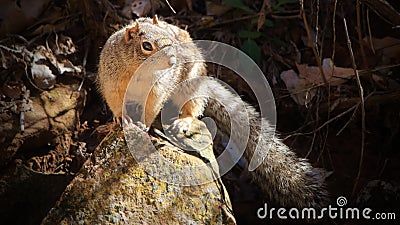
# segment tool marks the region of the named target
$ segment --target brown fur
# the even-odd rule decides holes
[[[188,32],[162,21],[146,18],[139,18],[135,23],[117,32],[109,38],[103,49],[100,58],[98,80],[99,89],[116,117],[121,117],[124,93],[131,78],[144,60],[154,53],[162,50],[172,44],[182,42],[187,43],[182,50],[174,53],[177,58],[184,58],[188,59],[195,58],[200,60],[193,63],[186,63],[182,65],[174,65],[172,71],[164,76],[164,82],[155,83],[146,102],[138,102],[146,106],[145,125],[149,127],[170,95],[175,105],[182,106],[180,118],[175,125],[182,127],[188,126],[191,119],[202,115],[204,110],[207,115],[213,117],[221,130],[230,133],[230,125],[232,121],[239,127],[244,127],[246,123],[250,122],[250,137],[244,155],[249,161],[258,146],[265,158],[260,166],[252,173],[255,181],[266,193],[269,197],[276,200],[285,206],[294,206],[301,207],[320,206],[324,204],[327,194],[324,188],[323,170],[313,168],[305,159],[297,158],[293,152],[274,135],[273,130],[254,108],[240,99],[217,82],[212,81],[193,85],[189,83],[182,88],[176,88],[181,82],[208,74],[200,51],[193,43]],[[149,69],[144,72],[144,79],[153,79],[158,63],[150,65]],[[209,99],[197,98],[185,103],[186,98],[196,94],[210,95]],[[143,41],[149,41],[155,49],[148,51],[144,50],[142,46]],[[241,140],[240,131],[233,131],[230,136],[235,140]],[[235,113],[238,119],[231,121],[227,111]],[[156,55],[160,63],[169,57]],[[247,112],[240,109],[239,105],[245,105]],[[262,121],[268,126],[263,127],[259,126]],[[224,103],[223,107],[215,98]],[[251,119],[246,121],[245,117]]]

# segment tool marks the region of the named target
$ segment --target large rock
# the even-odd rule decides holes
[[[149,175],[135,160],[130,151],[139,151],[147,147],[149,135],[132,124],[130,129],[115,128],[113,132],[108,135],[90,160],[86,162],[79,173],[67,188],[58,202],[41,223],[45,225],[52,224],[230,224],[234,223],[234,219],[230,212],[231,206],[229,198],[222,184],[219,179],[202,185],[188,186],[176,185],[164,182]],[[174,146],[164,139],[153,137],[151,141],[162,156],[174,162],[177,166],[182,165],[200,166],[205,164],[205,160],[200,157],[191,155]],[[194,127],[200,127],[202,131],[183,138],[200,140],[204,143],[208,143],[206,152],[212,153],[212,137],[203,123],[197,120]],[[215,176],[212,167],[207,167],[206,171],[194,172],[191,176]],[[129,133],[128,143],[131,149],[127,147],[123,131]],[[157,163],[156,167],[163,167]],[[200,180],[205,177],[196,177]]]

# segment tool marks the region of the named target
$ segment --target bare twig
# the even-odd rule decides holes
[[[276,19],[286,19],[284,20],[289,19],[297,19],[302,18],[298,15],[300,14],[292,15],[283,16],[271,14],[271,16],[270,14],[271,18]]]
[[[331,59],[333,63],[335,59],[336,49],[336,16],[337,4],[337,0],[334,1],[332,20],[332,24],[333,40],[332,54]],[[330,117],[330,109],[331,105],[330,86],[331,88],[330,82],[327,88],[328,98],[328,120]],[[336,66],[332,66],[331,75],[331,77],[334,77],[335,67]]]
[[[393,105],[400,104],[400,92],[381,92],[373,91],[375,92],[370,92],[374,94],[370,98],[368,94],[364,99],[365,103],[365,108],[367,109],[371,107],[376,107],[377,104],[389,104]],[[344,99],[341,101],[339,100],[335,102],[335,107],[333,110],[337,113],[347,109],[355,105],[355,104],[359,104],[359,97],[351,97],[353,98],[348,98]],[[325,113],[328,109],[328,107],[324,104],[320,111],[321,113]]]
[[[304,8],[304,1],[302,0],[300,0],[301,7],[300,10],[301,17],[303,18],[303,22],[305,27],[308,39],[309,42],[312,49],[318,65],[323,82],[324,80],[325,85],[328,85],[328,83],[323,71],[321,59],[318,53],[316,48],[316,44],[313,40],[309,27]]]
[[[168,6],[172,11],[175,15],[176,13],[176,12],[169,2],[168,0],[165,0]]]
[[[360,47],[361,56],[362,60],[362,69],[364,69],[368,67],[368,63],[367,63],[365,51],[364,47],[364,43],[362,38],[361,21],[361,17],[360,13],[361,9],[360,10],[361,6],[360,0],[357,0],[356,5],[357,23],[357,28],[358,40]]]
[[[80,91],[84,83],[86,76],[86,68],[88,53],[89,53],[90,43],[91,42],[87,41],[87,45],[86,46],[84,55],[82,64],[83,70],[83,77],[81,82],[78,88],[78,91]]]
[[[368,31],[369,37],[368,37],[370,45],[370,48],[374,54],[376,54],[374,46],[372,40],[372,34],[370,24],[369,8],[368,10],[367,8],[367,21]]]
[[[320,1],[318,0],[317,1],[316,8],[317,6],[316,13],[315,30],[315,37],[314,42],[315,40],[315,45],[318,55],[321,55],[322,50],[318,52],[317,44],[319,39],[319,21],[320,5]],[[321,47],[322,49],[322,46]]]
[[[287,136],[284,138],[282,139],[284,140],[290,137],[294,136],[305,135],[309,135],[317,132],[332,122],[342,117],[348,113],[356,109],[360,105],[358,104],[357,104],[352,107],[341,113],[333,118],[330,119],[316,129],[310,132],[302,133],[297,133],[291,134]]]
[[[259,16],[259,13],[254,13],[256,14],[241,17],[228,20],[227,20],[220,22],[216,23],[212,23],[207,26],[201,27],[198,29],[202,29],[211,28],[217,26],[223,25],[236,22],[240,21],[245,20],[251,19]]]
[[[350,124],[350,122],[354,120],[359,104],[360,106],[360,101],[357,105],[357,106],[353,112],[353,113],[350,118],[346,123],[336,134],[336,136],[339,136],[344,129]]]
[[[400,13],[395,9],[385,0],[361,0],[361,2],[365,4],[374,11],[375,11],[376,14],[382,18],[387,22],[393,25],[399,25],[400,23]]]
[[[393,64],[395,65],[390,65],[377,67],[373,69],[363,70],[359,70],[359,75],[363,75],[364,74],[376,72],[382,70],[389,69],[393,68],[398,67],[400,66],[400,64]]]
[[[347,41],[347,43],[350,54],[352,61],[352,66],[355,74],[358,87],[359,94],[361,107],[361,118],[362,126],[361,137],[361,141],[360,158],[358,171],[353,188],[352,194],[354,195],[355,192],[357,188],[360,177],[363,164],[364,155],[365,141],[365,134],[366,130],[365,125],[365,110],[364,93],[363,89],[357,69],[354,56],[348,31],[346,19],[344,17],[343,19],[344,25]]]
[[[333,45],[332,54],[331,58],[334,63],[335,54],[337,52],[335,51],[336,45],[336,16],[337,4],[337,0],[334,1],[334,2],[332,22],[333,38],[333,43],[332,43]],[[332,69],[332,75],[333,77],[334,68],[333,66]]]
[[[379,172],[378,178],[380,179],[381,178],[384,171],[387,166],[387,164],[389,160],[390,159],[386,158],[382,167]]]
[[[284,11],[274,11],[270,13],[271,18],[278,19],[293,19],[298,18],[296,19],[301,19],[300,12],[300,10],[286,10]]]
[[[351,107],[341,113],[330,119],[314,130],[309,132],[298,132],[298,131],[311,124],[311,122],[308,123],[303,126],[295,131],[289,134],[288,134],[283,138],[281,139],[285,140],[291,137],[303,135],[307,135],[314,134],[322,129],[334,121],[341,118],[350,112],[355,111],[357,111],[359,106],[360,106],[361,102],[359,101]],[[372,93],[365,97],[365,101],[366,101],[375,93]]]
[[[259,31],[263,25],[265,21],[267,12],[268,13],[270,13],[271,9],[271,0],[264,0],[263,3],[263,4],[259,13],[259,16],[257,26],[257,31]]]
[[[306,155],[305,158],[309,158],[308,157],[311,153],[314,147],[315,140],[317,135],[317,132],[314,132],[311,144],[309,148],[309,150]],[[320,104],[318,104],[317,103],[316,108],[315,114],[316,118],[315,120],[318,124],[319,120],[319,114]],[[322,97],[321,96],[319,92],[322,90],[320,89],[319,88],[317,94],[318,98]],[[323,151],[322,149],[321,152]],[[318,100],[319,103],[319,99]],[[317,123],[316,125],[318,125]]]

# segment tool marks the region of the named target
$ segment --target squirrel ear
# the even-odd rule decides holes
[[[139,30],[139,24],[137,21],[136,24],[134,27],[130,28],[126,28],[125,37],[125,41],[127,41],[127,42],[131,40],[132,38],[133,40],[133,35],[131,35]]]
[[[158,19],[157,15],[154,15],[153,19],[153,23],[154,25],[158,25]]]

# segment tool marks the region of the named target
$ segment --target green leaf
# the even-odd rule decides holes
[[[270,27],[270,28],[274,26],[274,24],[272,20],[267,19],[264,24],[266,27]]]
[[[240,30],[239,33],[238,32],[240,38],[257,38],[261,36],[261,33],[256,31]]]
[[[240,1],[242,0],[223,0],[223,4],[227,6],[234,7],[232,8],[236,8],[246,11],[248,13],[253,13],[254,11],[243,3],[243,2]]]
[[[242,44],[241,49],[244,52],[250,57],[258,64],[260,63],[261,59],[261,50],[257,43],[253,40],[249,39],[251,40],[247,40]]]
[[[288,47],[288,44],[282,40],[278,38],[274,38],[272,41],[273,45],[276,46],[286,48]]]

